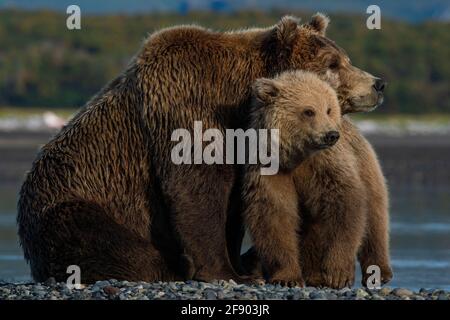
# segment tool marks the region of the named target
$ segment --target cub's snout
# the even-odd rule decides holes
[[[324,135],[322,139],[323,145],[326,147],[330,147],[332,146],[339,140],[340,136],[339,132],[337,131],[330,131],[325,134]]]

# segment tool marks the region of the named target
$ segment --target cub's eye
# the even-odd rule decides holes
[[[331,108],[328,108],[327,111],[327,115],[330,115],[331,113]]]
[[[315,112],[313,111],[314,110],[308,109],[304,111],[303,114],[308,117],[313,117],[315,116]]]

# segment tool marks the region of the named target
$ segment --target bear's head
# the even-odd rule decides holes
[[[257,129],[279,129],[279,166],[282,171],[289,171],[295,168],[308,156],[316,151],[328,148],[334,145],[339,140],[339,127],[341,119],[341,111],[336,93],[327,83],[311,72],[297,71],[287,71],[272,79],[262,78],[256,80],[252,87],[252,107],[250,115],[250,127]]]
[[[347,53],[324,35],[330,20],[325,16],[319,13],[314,15],[309,23],[299,25],[298,19],[290,16],[283,17],[280,22],[271,29],[267,44],[272,58],[281,63],[279,71],[291,69],[299,69],[314,72],[322,79],[328,82],[337,92],[343,115],[347,113],[371,111],[383,102],[383,93],[386,82],[352,65]]]

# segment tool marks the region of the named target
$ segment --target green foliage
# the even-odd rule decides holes
[[[96,92],[123,69],[148,34],[161,28],[178,24],[195,23],[218,30],[229,30],[253,26],[268,26],[275,23],[285,12],[239,12],[232,15],[196,12],[183,16],[172,14],[157,14],[125,16],[116,15],[82,16],[82,30],[69,31],[66,27],[66,15],[48,11],[26,11],[2,10],[0,14],[0,105],[60,107],[77,107],[82,105]],[[355,65],[387,80],[386,104],[376,112],[397,113],[425,113],[440,112],[450,113],[450,45],[449,23],[428,22],[421,24],[411,24],[383,19],[381,30],[368,30],[365,26],[365,16],[341,15],[332,15],[328,35],[347,51]],[[301,13],[303,20],[308,19],[309,14]]]

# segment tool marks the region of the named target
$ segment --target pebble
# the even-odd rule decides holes
[[[340,295],[344,295],[348,292],[351,292],[352,290],[350,288],[346,287],[343,288],[338,291],[339,296]]]
[[[351,290],[350,290],[346,292],[345,291],[344,296],[349,298],[355,295],[356,297],[356,292],[355,292]]]
[[[326,297],[325,293],[318,291],[314,291],[309,295],[310,299],[317,300],[325,300],[326,298]]]
[[[214,285],[210,283],[202,282],[199,283],[199,288],[202,289],[210,289],[214,288]]]
[[[432,295],[437,296],[442,295],[440,294],[445,294],[445,291],[440,289],[435,289],[434,291],[433,289]]]
[[[379,290],[379,294],[383,296],[387,296],[387,295],[391,294],[392,290],[390,287],[385,287]]]
[[[238,284],[233,280],[231,279],[227,282],[232,286],[236,286]]]
[[[110,282],[108,281],[98,281],[93,285],[97,287],[102,287],[109,286],[110,284]]]
[[[393,290],[393,294],[399,297],[409,297],[413,295],[414,294],[411,290],[404,288],[398,288]]]
[[[368,296],[369,295],[364,289],[360,288],[359,288],[357,289],[356,290],[356,297],[359,298],[364,298]]]
[[[193,293],[197,292],[198,289],[193,287],[187,286],[183,286],[182,289],[183,292]]]
[[[326,299],[329,300],[337,300],[338,298],[338,296],[337,295],[333,293],[330,293],[326,295]]]
[[[215,300],[217,299],[217,295],[215,291],[211,289],[205,289],[203,292],[204,295],[207,300]]]
[[[70,299],[74,300],[93,299],[101,300],[114,299],[126,300],[173,299],[185,300],[190,299],[206,299],[210,300],[223,299],[243,299],[250,300],[263,299],[302,300],[310,299],[315,300],[353,300],[449,300],[450,292],[440,289],[421,289],[417,292],[404,288],[393,288],[385,287],[379,290],[367,290],[363,288],[344,288],[340,290],[310,287],[302,288],[290,288],[267,284],[263,285],[245,285],[230,281],[219,280],[210,283],[193,281],[181,282],[158,282],[154,283],[119,281],[113,279],[97,282],[92,285],[83,285],[81,289],[69,289],[65,284],[49,279],[43,283],[20,283],[14,284],[0,281],[0,299],[17,300],[21,299],[32,300],[38,300],[42,299],[55,300]]]

